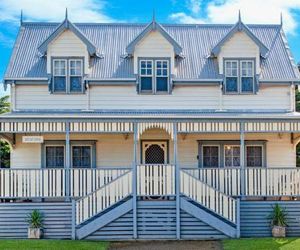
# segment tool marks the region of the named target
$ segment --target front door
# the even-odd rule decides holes
[[[143,141],[142,144],[142,164],[167,164],[168,162],[168,141]]]

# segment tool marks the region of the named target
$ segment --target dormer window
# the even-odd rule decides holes
[[[66,90],[66,83],[67,73],[66,68],[67,60],[58,60],[58,59],[53,61],[53,69],[54,67],[53,74],[53,91],[56,92],[65,92]]]
[[[141,93],[148,93],[155,94],[164,93],[168,93],[169,89],[169,60],[167,59],[141,59],[139,62],[139,71],[140,87],[139,89]]]
[[[247,94],[254,93],[254,60],[246,59],[233,60],[229,59],[231,60],[225,60],[225,93],[232,94]]]
[[[250,92],[250,93],[254,91],[254,62],[250,60],[243,60],[240,62],[241,68],[241,91],[244,92]]]
[[[70,59],[69,62],[69,66],[70,84],[70,92],[81,92],[82,90],[82,77],[83,73],[82,60],[80,59]]]
[[[76,59],[71,58],[67,59],[54,59],[53,62],[53,81],[52,88],[53,92],[58,93],[82,93],[83,91],[83,60],[81,59]]]

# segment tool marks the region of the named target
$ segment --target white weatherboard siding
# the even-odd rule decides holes
[[[243,32],[236,32],[222,47],[220,53],[218,57],[219,67],[220,74],[223,74],[223,59],[226,58],[255,58],[256,60],[256,73],[260,74],[260,63],[259,48],[250,37]]]
[[[224,109],[255,109],[253,110],[269,109],[291,110],[291,90],[289,86],[267,86],[265,85],[260,87],[259,91],[255,94],[246,95],[223,95],[223,105]]]
[[[286,111],[291,109],[291,88],[288,86],[269,86],[263,85],[256,95],[222,95],[222,106],[220,106],[220,88],[217,86],[196,86],[175,87],[171,95],[141,95],[137,94],[135,86],[90,86],[90,109],[94,110],[101,109],[196,109],[210,109],[215,110],[220,108],[225,109],[266,110],[282,110]],[[62,110],[75,109],[84,110],[87,108],[88,98],[88,94],[76,94],[72,95],[60,94],[50,94],[47,85],[17,85],[15,102],[16,104],[16,110],[55,110],[59,109]]]
[[[25,109],[36,110],[47,109],[51,110],[64,109],[86,109],[86,94],[75,94],[71,95],[61,94],[52,94],[50,93],[47,85],[33,85],[27,86],[23,85],[15,86],[16,92],[15,100],[16,106],[16,110],[27,110]]]
[[[156,31],[152,31],[137,44],[134,51],[134,73],[137,74],[138,72],[138,58],[141,57],[164,57],[171,58],[171,73],[173,73],[174,65],[174,56],[175,56],[172,44],[161,35],[160,32]]]
[[[48,46],[47,55],[47,73],[51,74],[51,58],[54,57],[84,57],[85,59],[85,70],[86,74],[88,71],[88,67],[89,57],[86,45],[71,31],[67,30],[68,31],[65,31],[56,39]]]
[[[41,166],[41,144],[22,143],[22,136],[18,135],[16,137],[16,143],[15,147],[11,151],[11,168],[40,168]]]
[[[131,167],[133,160],[133,138],[131,134],[126,140],[125,135],[109,134],[83,134],[81,135],[71,135],[71,140],[96,140],[96,151],[97,167]],[[268,167],[295,167],[296,163],[295,150],[295,146],[291,143],[289,134],[282,134],[269,133],[265,134],[246,134],[245,140],[267,140],[267,163]],[[205,140],[239,140],[239,134],[188,134],[185,138],[181,135],[178,135],[178,162],[181,167],[198,167],[198,162],[197,158],[198,152],[198,141]],[[22,139],[21,135],[17,135],[16,147],[12,150],[11,159],[12,168],[39,168],[41,163],[41,144],[29,144],[21,143]],[[142,136],[140,140],[169,140],[169,153],[170,163],[173,163],[173,143],[169,134],[161,130],[154,129],[146,131]],[[43,135],[45,140],[63,140],[66,138],[62,135],[47,135]],[[138,145],[138,159],[140,159],[140,145]]]

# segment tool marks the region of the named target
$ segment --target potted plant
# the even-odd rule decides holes
[[[288,226],[287,223],[287,214],[285,210],[277,204],[271,208],[273,208],[273,210],[269,216],[270,221],[271,219],[272,233],[273,237],[279,238],[280,237],[286,237],[286,227]]]
[[[39,210],[34,210],[28,215],[27,222],[29,223],[28,232],[28,238],[31,239],[39,239],[42,237],[43,221],[43,216]]]

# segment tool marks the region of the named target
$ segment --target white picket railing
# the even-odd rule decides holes
[[[92,192],[97,189],[115,179],[126,172],[129,168],[113,168],[109,169],[105,168],[91,169],[72,169],[68,170],[59,168],[54,168],[50,169],[0,169],[0,198],[54,198],[65,197],[67,188],[66,181],[67,174],[70,173],[70,197],[80,197]]]
[[[99,213],[115,204],[117,202],[123,199],[128,196],[132,193],[132,171],[127,171],[126,173],[118,177],[114,180],[103,186],[97,190],[91,193],[80,199],[76,200],[75,204],[76,218],[76,225],[80,224]]]
[[[46,169],[0,169],[0,198],[46,198],[65,197],[69,189],[69,197],[82,197],[96,190],[117,178],[132,168],[107,168],[85,169],[78,169],[72,168],[68,171],[60,168]],[[238,196],[242,195],[242,181],[245,173],[244,196],[300,196],[300,168],[257,168],[245,168],[245,172],[238,168],[181,168],[187,173],[195,178],[221,192],[231,196]],[[137,165],[137,195],[142,196],[152,196],[175,195],[175,165]],[[70,188],[66,182],[69,178]],[[71,175],[67,179],[67,174]],[[128,182],[128,186],[133,185]]]
[[[175,195],[175,165],[146,164],[148,165],[137,165],[137,195],[142,196],[152,196]]]
[[[65,196],[65,169],[0,169],[0,198],[21,198],[44,197],[61,197]]]
[[[226,194],[226,195],[239,196],[241,191],[240,189],[241,185],[241,172],[240,168],[183,168],[184,171],[188,173],[194,177],[220,191]]]
[[[98,189],[102,186],[105,185],[115,179],[119,176],[125,173],[130,169],[126,168],[101,168],[89,169],[85,169],[71,168],[70,171],[70,184],[71,188],[70,191],[70,196],[75,197],[81,197],[86,195]]]
[[[183,170],[181,170],[180,173],[181,188],[180,192],[210,210],[216,213],[222,217],[226,219],[235,224],[237,222],[236,213],[237,200],[217,190],[196,178],[191,175]]]
[[[300,196],[300,168],[246,168],[245,173],[245,183],[246,181],[245,190],[245,195],[248,196]]]

